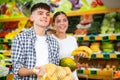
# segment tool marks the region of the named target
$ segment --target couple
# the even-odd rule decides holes
[[[46,28],[49,24],[50,20],[50,7],[45,3],[38,3],[34,5],[33,5],[31,9],[31,13],[30,20],[33,21],[33,27],[26,31],[19,34],[13,39],[12,46],[12,67],[14,74],[14,80],[35,80],[37,79],[37,75],[41,75],[42,77],[45,73],[45,70],[42,66],[45,64],[52,63],[58,65],[59,65],[59,60],[64,57],[71,57],[71,52],[78,47],[77,44],[76,40],[75,38],[71,36],[67,36],[66,31],[68,27],[68,22],[67,15],[63,12],[58,12],[54,14],[53,19],[53,24],[55,28],[56,32],[55,34],[49,35],[46,32]],[[73,72],[74,75],[76,79],[74,80],[78,80],[76,73],[77,72]],[[38,71],[38,73],[33,72],[33,69],[37,69]]]

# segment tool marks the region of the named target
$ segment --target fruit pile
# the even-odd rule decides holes
[[[113,78],[120,78],[120,71],[115,71],[114,76],[113,74]]]
[[[1,9],[0,12],[1,16],[0,14],[0,19],[6,18],[10,18],[21,17],[25,17],[17,7],[15,2],[6,2],[8,3],[3,3],[0,8]]]
[[[94,52],[100,52],[101,51],[100,48],[100,42],[92,42],[90,46],[91,50]]]
[[[106,42],[102,42],[102,43],[101,47],[102,51],[106,53],[106,52],[109,53],[114,52],[114,43],[110,41]],[[107,46],[106,47],[106,45],[107,45]]]
[[[21,20],[23,21],[19,21],[18,25],[17,23],[17,28],[15,30],[11,30],[8,34],[5,35],[5,43],[8,39],[12,39],[19,33],[23,30],[27,21],[25,20]]]

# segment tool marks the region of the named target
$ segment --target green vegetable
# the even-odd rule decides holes
[[[108,20],[112,20],[111,19],[116,17],[117,15],[117,13],[115,12],[110,12],[112,13],[107,13],[105,14],[105,18],[107,18]]]
[[[117,21],[115,24],[115,33],[120,33],[120,21]]]
[[[101,26],[100,22],[94,22],[90,25],[92,26],[88,29],[88,34],[99,34],[100,32],[100,24]]]

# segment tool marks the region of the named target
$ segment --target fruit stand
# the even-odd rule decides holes
[[[120,6],[118,7],[111,8],[111,6],[107,6],[106,1],[107,0],[102,0],[104,2],[97,2],[101,0],[78,0],[79,2],[80,3],[75,3],[73,2],[77,0],[51,0],[51,3],[41,0],[27,0],[26,3],[28,4],[24,4],[25,0],[16,0],[17,6],[14,4],[15,0],[13,0],[13,4],[11,1],[6,3],[9,3],[7,4],[2,4],[1,9],[4,12],[0,12],[0,56],[0,63],[1,63],[1,60],[10,59],[11,52],[10,51],[10,47],[14,36],[21,32],[24,28],[29,18],[28,18],[30,6],[35,3],[40,1],[48,3],[52,7],[51,18],[53,14],[54,13],[58,11],[62,11],[66,12],[70,21],[70,25],[68,31],[69,32],[74,33],[73,37],[74,36],[77,40],[79,46],[83,45],[87,46],[92,49],[93,52],[92,55],[89,55],[89,58],[79,58],[77,69],[78,76],[79,78],[98,79],[107,80],[114,79],[112,80],[119,79],[120,77],[120,72],[116,72],[120,70],[120,62],[119,64],[120,56],[120,29],[119,25],[120,17]],[[78,26],[78,28],[76,28],[77,24],[80,24],[82,21],[79,20],[86,20],[85,22],[86,24],[88,19],[92,25],[92,29],[83,29]],[[9,79],[13,79],[14,74],[10,74],[5,78]],[[6,65],[11,65],[11,61],[10,63],[5,63],[0,64],[0,65],[6,67]],[[5,77],[7,75],[0,75],[0,79]],[[79,32],[75,34],[75,30],[78,29],[82,29],[77,31]],[[21,6],[23,10],[19,11]],[[23,3],[25,8],[24,10],[23,8]],[[57,6],[52,6],[52,4],[54,4]],[[103,20],[105,19],[109,19],[107,21]],[[84,34],[81,32],[85,30]],[[112,3],[113,2],[115,0],[111,0]],[[108,21],[112,21],[113,22],[108,22]],[[117,5],[117,1],[115,4]],[[112,26],[110,25],[108,24],[112,24]],[[58,6],[60,7],[55,7]]]

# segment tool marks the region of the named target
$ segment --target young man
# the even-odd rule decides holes
[[[52,63],[58,65],[59,63],[59,49],[58,42],[51,36],[47,34],[46,33],[46,28],[49,24],[50,20],[50,8],[47,4],[43,3],[38,3],[34,5],[33,6],[31,9],[31,13],[30,20],[33,21],[33,27],[28,30],[17,35],[14,39],[12,45],[12,67],[14,74],[14,80],[37,80],[37,75],[44,76],[45,72],[45,69],[42,67],[41,66],[48,63]],[[36,68],[37,70],[37,74],[36,72],[35,74],[33,70]]]

